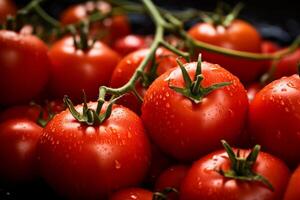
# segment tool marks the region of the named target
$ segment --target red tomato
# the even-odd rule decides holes
[[[44,129],[43,134],[38,144],[38,152],[39,166],[41,175],[49,185],[53,187],[57,193],[70,199],[105,199],[114,191],[121,188],[137,185],[142,181],[146,173],[150,163],[150,147],[140,118],[131,111],[121,106],[113,105],[111,116],[101,125],[88,126],[81,123],[74,119],[69,110],[64,111],[54,117],[47,125]],[[89,107],[96,109],[96,104],[90,102]],[[77,106],[76,109],[81,112],[83,106]]]
[[[155,80],[146,92],[142,109],[142,118],[149,135],[161,150],[177,159],[182,160],[194,160],[207,153],[220,147],[219,141],[224,138],[232,142],[237,142],[244,125],[248,104],[247,96],[244,88],[237,78],[219,65],[203,62],[202,65],[202,70],[204,78],[202,86],[205,87],[222,82],[231,82],[231,85],[217,89],[203,98],[202,102],[197,104],[180,94],[171,89],[169,85],[178,87],[182,87],[184,83],[181,71],[179,67],[165,73]],[[194,77],[197,63],[188,63],[185,66],[190,77]]]
[[[48,73],[49,59],[47,55],[48,49],[46,45],[39,39],[36,36],[19,34],[11,31],[1,30],[0,33],[0,89],[1,92],[0,105],[9,105],[29,101],[40,93],[44,87],[48,79]]]
[[[36,177],[36,145],[40,136],[42,133],[42,128],[32,121],[28,119],[22,118],[15,118],[0,123],[0,177],[1,181],[4,181],[11,184],[17,184],[26,182],[31,181]]]
[[[94,1],[88,1],[88,2],[81,4],[74,5],[66,9],[63,13],[61,17],[61,22],[65,25],[75,23],[80,21],[86,18],[90,15],[96,10],[97,10],[105,14],[111,11],[111,6],[107,2],[101,1],[92,2]],[[104,41],[110,42],[110,40],[114,40],[129,34],[130,32],[130,27],[129,22],[127,17],[123,15],[117,15],[110,18],[106,18],[102,23],[96,23],[92,25],[91,30],[93,35],[97,35],[100,30],[108,32],[104,38]]]
[[[120,58],[116,53],[107,46],[99,41],[98,41],[87,51],[80,50],[75,48],[73,38],[71,37],[66,37],[53,45],[49,52],[49,56],[52,64],[51,69],[52,77],[50,85],[52,93],[56,97],[61,98],[65,95],[69,95],[73,99],[80,100],[82,95],[82,89],[84,89],[88,97],[97,98],[99,86],[108,84],[112,73]]]
[[[15,15],[16,11],[16,7],[11,0],[0,0],[0,24],[4,23],[6,19],[7,16],[10,15]]]
[[[298,75],[294,75],[289,77],[285,77],[278,80],[274,81],[262,89],[255,97],[250,105],[249,114],[249,130],[255,143],[261,144],[267,151],[281,158],[291,165],[298,164],[300,160],[299,154],[300,150],[300,79]]]
[[[141,49],[130,54],[121,60],[113,72],[110,84],[113,87],[121,87],[129,81],[136,69],[143,60],[148,53],[149,53],[149,49]],[[156,63],[158,63],[157,71],[157,75],[160,75],[166,71],[178,65],[176,61],[177,56],[173,53],[163,48],[159,48],[156,52]],[[137,113],[140,113],[141,103],[133,94],[127,94],[119,100],[118,103],[127,107]],[[146,89],[139,82],[136,87],[136,89],[143,98]]]
[[[166,169],[170,166],[171,166],[172,162],[169,158],[160,151],[156,145],[152,144],[151,145],[151,153],[152,157],[151,164],[144,182],[147,186],[152,187],[160,174]]]
[[[113,49],[119,53],[120,55],[125,56],[130,53],[149,46],[146,40],[147,39],[142,36],[138,35],[128,35],[118,39],[114,42]]]
[[[299,200],[300,196],[300,192],[299,188],[300,182],[300,166],[299,166],[292,175],[289,182],[287,189],[285,193],[284,200]]]
[[[197,200],[195,199],[215,200],[219,199],[226,200],[281,200],[283,196],[285,189],[289,179],[289,170],[285,164],[280,160],[273,156],[264,152],[260,152],[256,161],[252,169],[252,171],[261,175],[269,181],[275,190],[273,191],[259,181],[244,181],[231,178],[227,178],[220,174],[217,170],[229,171],[232,167],[232,162],[229,160],[228,155],[224,150],[221,150],[210,154],[195,162],[187,174],[181,185],[180,200]],[[248,150],[240,150],[240,155],[243,159],[251,152]]]
[[[181,165],[175,165],[177,166],[173,166],[164,171],[158,178],[155,185],[155,190],[158,191],[162,191],[166,188],[173,188],[179,191],[181,184],[189,169],[187,166]],[[178,194],[172,193],[171,192],[168,196],[168,200],[174,200],[179,199],[179,198]]]
[[[197,24],[191,28],[188,32],[190,36],[197,40],[218,46],[230,49],[249,52],[260,53],[261,51],[261,38],[259,34],[255,28],[251,25],[244,21],[240,20],[235,20],[227,27],[219,25],[215,26],[211,24],[205,23],[201,23]],[[227,69],[235,75],[239,77],[241,81],[247,83],[252,81],[261,75],[264,69],[265,61],[256,61],[231,57],[215,53],[207,52],[209,51],[201,51],[204,60],[210,62],[219,64]]]
[[[261,44],[261,52],[264,53],[273,53],[281,49],[279,48],[281,47],[277,46],[279,45],[271,41],[263,40]]]
[[[111,196],[109,200],[152,200],[153,194],[152,192],[141,188],[127,188],[129,189],[124,189],[117,192]]]
[[[276,70],[274,75],[274,79],[276,79],[280,78],[284,76],[289,76],[294,74],[297,73],[297,66],[300,62],[300,48],[294,52],[289,55],[286,56],[280,60],[276,66]]]

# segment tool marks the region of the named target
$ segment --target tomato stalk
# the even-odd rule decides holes
[[[245,158],[240,157],[239,149],[236,155],[230,146],[226,141],[223,140],[221,141],[228,155],[231,162],[231,169],[227,171],[224,171],[221,169],[217,171],[223,176],[227,178],[240,180],[245,181],[257,181],[262,183],[267,186],[270,190],[274,191],[274,189],[272,185],[266,178],[261,175],[254,172],[252,170],[253,165],[255,164],[260,150],[260,145],[255,145],[249,155]]]
[[[203,98],[213,91],[220,88],[232,84],[229,82],[225,82],[217,83],[205,88],[201,84],[201,83],[204,78],[201,72],[201,66],[202,62],[201,53],[198,58],[198,59],[195,76],[194,75],[194,80],[192,81],[189,75],[182,62],[178,59],[177,60],[178,63],[180,67],[184,81],[185,86],[182,88],[170,85],[170,80],[168,80],[169,87],[175,91],[179,93],[193,101],[193,102],[197,104],[201,102]]]

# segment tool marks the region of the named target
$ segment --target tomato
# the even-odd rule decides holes
[[[16,7],[11,0],[0,0],[0,24],[4,23],[6,19],[7,16],[10,15],[15,15],[16,11]]]
[[[136,69],[143,60],[148,53],[149,53],[149,49],[141,49],[130,54],[121,60],[113,72],[110,84],[113,87],[120,87],[129,81]],[[178,65],[176,61],[177,56],[173,53],[163,48],[159,48],[156,52],[156,59],[155,61],[158,65],[156,75],[160,75],[166,71]],[[139,114],[140,113],[141,103],[137,98],[137,97],[132,94],[127,94],[117,102],[127,107]],[[137,92],[143,97],[146,90],[139,82],[136,86]]]
[[[271,41],[265,40],[263,40],[261,44],[261,52],[264,53],[273,53],[281,49],[279,48],[281,47],[277,46],[279,45]]]
[[[277,158],[267,153],[261,152],[259,153],[256,161],[251,170],[267,179],[275,190],[273,191],[264,184],[257,181],[245,181],[232,178],[227,178],[220,174],[219,170],[227,171],[231,169],[233,164],[224,150],[214,152],[196,161],[188,172],[182,183],[180,191],[180,200],[194,200],[198,199],[213,200],[219,199],[226,200],[253,200],[257,199],[264,200],[281,200],[283,196],[285,189],[289,179],[289,170],[283,162]],[[242,149],[240,151],[240,157],[245,158],[251,151]],[[237,153],[237,150],[233,151]]]
[[[287,189],[285,193],[284,200],[298,200],[300,197],[299,184],[300,186],[300,166],[299,166],[292,175],[289,182]]]
[[[233,142],[237,142],[244,125],[248,103],[246,92],[243,86],[236,77],[226,70],[218,65],[204,62],[202,64],[203,78],[204,76],[202,87],[210,86],[216,83],[227,82],[231,82],[231,85],[217,89],[204,97],[200,103],[196,103],[170,88],[169,85],[177,87],[182,87],[184,83],[181,70],[179,67],[165,73],[155,80],[146,92],[142,109],[142,119],[149,135],[152,140],[161,150],[175,158],[180,160],[189,161],[196,159],[200,156],[218,148],[220,139],[225,139]],[[187,63],[185,67],[190,77],[194,77],[197,63]]]
[[[173,161],[170,159],[160,151],[156,145],[152,144],[151,145],[151,153],[152,157],[151,164],[148,171],[147,175],[144,181],[147,186],[152,187],[159,176],[159,175],[171,165]]]
[[[298,152],[300,152],[300,79],[298,75],[294,75],[289,77],[284,77],[271,83],[262,89],[255,97],[250,105],[248,121],[249,131],[255,143],[261,144],[265,149],[267,151],[279,157],[292,165],[298,164],[300,162],[300,158]]]
[[[188,171],[189,168],[187,166],[181,165],[175,165],[177,166],[172,166],[164,171],[158,178],[155,185],[155,190],[158,191],[162,191],[166,188],[173,188],[179,191],[181,184]],[[174,200],[179,199],[179,198],[178,194],[173,193],[168,195],[168,200]]]
[[[218,46],[234,50],[250,52],[257,53],[261,53],[261,38],[257,30],[253,26],[246,22],[242,20],[234,20],[230,25],[226,27],[221,25],[215,25],[207,23],[199,23],[193,26],[188,32],[191,37],[197,40]],[[220,54],[208,52],[209,51],[201,51],[204,60],[210,62],[219,64],[230,71],[235,75],[238,76],[241,81],[245,83],[249,83],[259,77],[263,73],[264,69],[265,61],[257,61],[239,58],[230,57]]]
[[[280,78],[284,76],[289,76],[294,74],[297,73],[297,66],[300,62],[300,49],[299,47],[296,51],[284,57],[278,62],[276,66],[276,70],[274,75],[274,79],[276,79]]]
[[[88,2],[81,4],[74,5],[68,8],[62,13],[61,18],[61,22],[65,25],[75,23],[80,21],[86,18],[90,15],[96,10],[100,11],[101,13],[105,14],[111,11],[111,5],[104,1],[98,1],[94,2],[89,0]],[[96,23],[91,26],[92,35],[97,35],[101,30],[107,32],[105,38],[104,36],[104,41],[111,42],[109,41],[114,40],[129,34],[130,32],[130,27],[129,22],[127,17],[123,15],[117,15],[110,18],[106,18],[102,23]]]
[[[38,155],[40,174],[51,187],[59,194],[70,199],[105,199],[114,191],[126,187],[137,185],[143,180],[149,166],[151,157],[149,142],[147,138],[140,118],[128,109],[118,105],[113,105],[111,116],[101,125],[88,126],[77,121],[72,115],[69,110],[64,111],[57,115],[47,124],[39,141],[38,146]],[[97,104],[90,102],[89,107],[95,109]],[[74,108],[79,111],[83,110],[81,105]],[[106,107],[101,111],[105,112]]]
[[[128,188],[119,191],[112,195],[109,200],[152,200],[153,194],[152,192],[141,188]]]
[[[36,146],[40,136],[42,133],[42,128],[32,121],[28,119],[24,118],[15,118],[0,123],[0,180],[13,185],[27,182],[32,181],[37,177],[36,171]]]
[[[129,35],[125,36],[116,40],[113,45],[113,49],[119,53],[120,55],[125,56],[132,52],[136,51],[140,49],[148,47],[149,45],[146,38],[142,36],[138,35]]]
[[[89,49],[85,51],[75,48],[73,38],[71,37],[67,37],[55,43],[49,51],[49,55],[51,62],[51,78],[50,87],[53,94],[56,98],[61,98],[65,95],[69,95],[73,100],[80,100],[82,95],[82,90],[84,90],[89,98],[97,99],[98,90],[99,86],[108,84],[111,75],[120,58],[116,53],[107,46],[99,41],[98,41]]]
[[[0,89],[1,92],[0,105],[10,105],[29,101],[40,93],[43,89],[48,79],[48,75],[49,59],[47,55],[48,49],[46,45],[39,39],[36,36],[30,35],[19,34],[15,32],[5,30],[1,30],[0,33]]]

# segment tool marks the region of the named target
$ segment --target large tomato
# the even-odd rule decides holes
[[[259,153],[256,161],[250,170],[254,173],[261,175],[273,186],[274,191],[273,191],[260,181],[245,181],[232,178],[228,178],[221,175],[220,170],[227,172],[232,169],[234,164],[229,158],[227,153],[223,150],[221,150],[208,155],[195,162],[187,174],[181,186],[180,200],[197,200],[195,199],[215,200],[219,199],[226,200],[281,200],[283,197],[285,189],[289,179],[289,170],[283,162],[270,154],[262,152]],[[251,151],[243,149],[239,151],[239,157],[245,159]],[[237,154],[237,149],[233,151]],[[242,175],[237,173],[237,176]]]
[[[249,130],[253,138],[254,142],[262,145],[264,149],[281,158],[292,165],[298,164],[300,160],[299,154],[300,150],[300,79],[298,75],[294,75],[289,77],[284,77],[271,83],[262,89],[255,97],[250,105],[249,114]]]
[[[5,30],[1,30],[0,33],[0,90],[1,92],[0,105],[6,105],[19,103],[29,101],[40,93],[43,89],[48,79],[48,75],[49,59],[47,55],[48,49],[46,45],[39,39],[35,36],[31,35],[19,34],[15,32]]]
[[[230,49],[249,52],[257,53],[261,53],[261,38],[257,30],[253,26],[246,22],[242,20],[233,20],[229,26],[217,25],[206,23],[199,23],[192,27],[188,32],[191,37],[197,40],[218,46]],[[256,78],[262,73],[265,68],[263,66],[267,63],[264,61],[255,61],[246,59],[236,58],[206,51],[201,51],[204,60],[210,62],[219,64],[240,78],[241,81],[247,83],[252,81]]]
[[[65,25],[75,23],[85,19],[95,11],[95,10],[105,14],[111,11],[111,5],[104,1],[88,1],[88,2],[81,4],[74,5],[66,9],[62,14],[61,18],[61,22]],[[104,41],[110,42],[121,37],[130,34],[130,27],[129,22],[127,16],[123,15],[117,15],[106,19],[101,23],[95,23],[91,28],[92,34],[97,35],[101,31],[106,32],[104,37]]]
[[[42,127],[38,126],[35,122],[25,118],[16,118],[1,122],[0,125],[0,180],[5,183],[14,184],[24,183],[29,181],[33,181],[37,176],[36,159],[36,146],[39,139],[42,133]]]
[[[110,84],[113,87],[121,87],[129,81],[136,69],[146,56],[149,52],[149,49],[141,49],[131,53],[121,60],[113,72]],[[159,48],[156,52],[155,62],[158,64],[156,74],[160,75],[170,69],[178,65],[176,61],[177,56],[173,53],[163,48]],[[119,100],[119,103],[131,109],[137,113],[140,113],[141,103],[133,94],[127,94]],[[136,86],[137,92],[143,97],[147,89],[147,88],[143,87],[139,82]]]
[[[86,92],[87,96],[96,99],[97,97],[99,86],[108,84],[112,73],[120,58],[117,53],[112,50],[100,41],[95,42],[95,44],[87,50],[84,51],[76,48],[72,37],[67,37],[55,43],[49,51],[49,55],[51,62],[51,78],[50,87],[52,92],[55,97],[61,98],[65,95],[69,95],[72,99],[79,100],[82,94],[82,89]]]
[[[287,189],[285,193],[284,200],[298,200],[300,197],[300,192],[299,188],[300,182],[300,166],[299,166],[292,175],[289,182]]]
[[[110,200],[152,200],[153,194],[151,191],[145,189],[139,188],[128,188],[119,191],[113,194],[109,199]]]
[[[62,196],[72,199],[104,199],[114,191],[121,188],[132,186],[140,183],[144,177],[150,164],[150,146],[141,121],[138,116],[128,109],[118,105],[113,105],[111,116],[101,125],[94,125],[88,126],[77,121],[72,115],[69,110],[64,111],[57,115],[47,124],[39,141],[38,146],[38,155],[40,174],[55,191]],[[89,107],[96,109],[96,104],[90,102]],[[81,112],[82,106],[78,106],[74,108]],[[105,111],[106,107],[102,110]]]
[[[5,22],[6,19],[8,15],[14,15],[16,12],[16,7],[11,0],[0,0],[0,24],[4,22]]]
[[[218,65],[205,62],[203,62],[202,67],[203,77],[202,86],[207,87],[217,83],[226,82],[231,82],[231,85],[220,88],[203,97],[201,103],[196,103],[188,98],[170,88],[170,85],[181,88],[184,84],[182,73],[179,67],[165,73],[155,80],[146,92],[142,109],[142,118],[149,135],[161,150],[177,159],[190,161],[196,159],[200,156],[218,148],[220,139],[225,139],[233,142],[237,142],[243,128],[248,106],[247,96],[243,86],[236,77],[226,70]],[[185,67],[190,77],[194,77],[197,63],[187,63]]]

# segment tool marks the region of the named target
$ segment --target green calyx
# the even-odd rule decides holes
[[[211,15],[203,14],[202,15],[202,20],[206,22],[215,25],[215,26],[220,25],[227,27],[231,24],[233,20],[235,20],[238,16],[243,7],[243,4],[239,3],[228,13],[230,14],[224,14],[225,6],[227,6],[223,3],[219,3],[215,11]]]
[[[266,178],[261,175],[254,172],[252,170],[253,165],[255,164],[260,150],[260,145],[255,145],[249,155],[245,158],[240,157],[240,151],[238,150],[236,155],[230,146],[226,141],[223,140],[221,141],[228,155],[231,162],[231,169],[227,171],[224,171],[221,169],[217,171],[223,176],[227,178],[240,180],[245,181],[255,181],[260,182],[267,186],[270,190],[274,191],[274,189],[272,185]]]
[[[85,20],[83,20],[78,29],[78,31],[75,26],[68,26],[69,30],[72,34],[73,39],[75,48],[78,49],[85,51],[86,50],[90,49],[93,45],[94,41],[92,44],[89,42],[89,25],[90,25],[89,21]]]
[[[174,193],[178,194],[178,190],[177,190],[174,188],[168,187],[163,190],[164,191],[158,192],[154,192],[153,195],[152,200],[168,200],[168,194],[173,193]]]
[[[71,100],[68,96],[65,96],[63,100],[65,104],[74,118],[78,121],[85,124],[90,126],[93,125],[99,125],[103,123],[111,114],[113,104],[122,96],[115,98],[111,98],[114,100],[109,101],[108,105],[105,112],[101,114],[100,113],[101,110],[105,102],[105,100],[104,99],[100,99],[98,100],[97,109],[95,110],[88,107],[85,93],[83,91],[83,97],[84,101],[81,113],[76,110]]]
[[[202,59],[200,54],[198,58],[198,59],[194,80],[192,81],[189,75],[182,62],[178,59],[177,60],[178,63],[180,67],[184,81],[185,86],[182,88],[170,85],[170,79],[169,82],[169,87],[175,91],[179,93],[193,101],[193,102],[197,104],[201,102],[203,98],[213,91],[222,87],[227,86],[231,84],[230,82],[223,82],[211,85],[212,86],[206,87],[202,87],[201,83],[204,78],[201,71]]]

